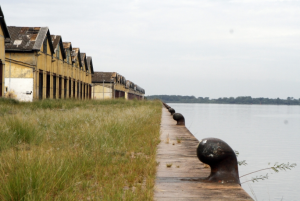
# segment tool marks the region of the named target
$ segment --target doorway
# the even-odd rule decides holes
[[[0,59],[0,97],[2,97],[3,91],[3,69],[2,62]]]
[[[39,72],[39,99],[41,100],[43,97],[43,72]]]

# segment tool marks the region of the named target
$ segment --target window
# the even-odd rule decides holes
[[[67,62],[69,65],[70,61],[69,63],[70,55],[70,51],[71,50],[67,49]]]
[[[47,54],[47,35],[43,43],[43,53]]]
[[[57,49],[56,54],[57,59],[59,59],[59,54],[60,50],[59,52],[60,49],[58,45]]]

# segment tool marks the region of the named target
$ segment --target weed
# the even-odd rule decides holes
[[[169,134],[168,133],[166,140],[166,144],[169,144],[170,142]]]
[[[171,168],[172,166],[172,164],[166,164],[167,169],[168,168]]]
[[[175,139],[177,140],[177,143],[181,143],[182,140],[179,138]]]

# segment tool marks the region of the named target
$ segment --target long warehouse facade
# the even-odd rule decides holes
[[[132,100],[130,99],[135,99],[144,100],[145,90],[132,82],[128,80],[123,76],[115,72],[95,72],[92,78],[92,98],[95,99],[101,99],[122,98]]]
[[[125,77],[115,72],[94,72],[93,60],[91,56],[81,51],[81,49],[73,46],[71,42],[64,42],[61,35],[51,35],[48,27],[29,27],[7,26],[5,22],[3,13],[0,6],[0,97],[14,98],[20,101],[30,101],[46,99],[66,99],[70,98],[77,99],[106,99],[111,98],[140,99],[144,99],[145,90],[130,81],[125,79]]]

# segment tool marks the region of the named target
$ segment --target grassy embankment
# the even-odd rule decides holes
[[[156,101],[132,101],[118,100],[102,101],[48,100],[30,103],[18,103],[0,98],[0,200],[129,200],[152,200],[156,168],[156,147],[159,142],[159,135],[161,115],[161,103]]]

